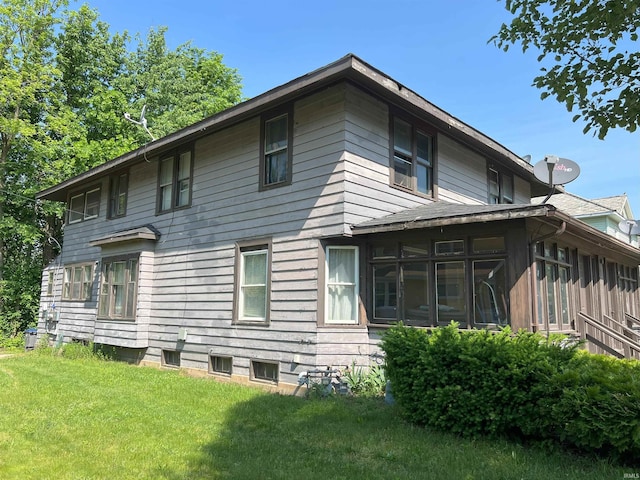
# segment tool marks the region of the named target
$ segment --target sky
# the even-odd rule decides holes
[[[445,111],[487,135],[520,156],[531,155],[533,164],[550,154],[570,159],[580,166],[581,176],[565,186],[568,192],[590,199],[627,194],[635,218],[640,220],[640,132],[630,133],[620,129],[610,130],[604,141],[583,132],[584,122],[572,122],[573,114],[551,97],[541,101],[540,91],[531,85],[540,68],[535,51],[523,53],[520,47],[512,47],[505,53],[488,41],[510,17],[502,2],[495,0],[328,0],[312,2],[280,0],[263,1],[181,0],[85,0],[115,32],[146,35],[151,28],[168,27],[166,36],[170,49],[190,41],[194,46],[222,54],[225,65],[236,69],[242,78],[244,97],[251,98],[352,53]]]

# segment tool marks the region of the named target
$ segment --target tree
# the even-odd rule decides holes
[[[621,127],[633,133],[640,124],[640,54],[635,47],[640,25],[640,0],[505,0],[506,8],[515,16],[510,24],[503,24],[498,32],[490,41],[506,52],[510,45],[520,43],[524,52],[533,46],[539,51],[538,62],[546,62],[540,69],[541,75],[535,77],[533,85],[542,90],[541,99],[553,95],[559,102],[564,103],[570,112],[577,108],[573,121],[581,119],[586,123],[584,133],[594,128],[599,138],[603,139],[610,128]]]
[[[33,199],[37,192],[149,142],[148,133],[124,119],[123,113],[130,112],[136,119],[145,105],[150,130],[158,138],[239,102],[242,98],[240,78],[235,70],[224,65],[220,54],[193,47],[189,42],[172,51],[166,45],[164,28],[150,31],[145,40],[138,38],[135,50],[128,50],[131,39],[126,32],[111,35],[108,25],[98,19],[98,12],[84,5],[75,11],[68,11],[68,0],[1,0],[0,5],[0,336],[14,335],[36,321],[42,265],[52,259],[62,239],[63,207],[53,202],[36,203]]]

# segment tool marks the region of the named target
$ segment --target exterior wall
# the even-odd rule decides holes
[[[251,359],[280,363],[280,382],[294,384],[300,371],[319,366],[363,363],[377,353],[377,331],[369,332],[366,327],[318,327],[318,292],[323,288],[319,273],[319,239],[349,236],[350,225],[432,201],[389,186],[389,110],[386,104],[352,85],[343,82],[294,102],[293,160],[291,185],[259,191],[260,120],[258,116],[195,141],[191,207],[156,215],[158,158],[147,158],[129,169],[127,213],[123,218],[105,220],[109,183],[107,178],[102,179],[100,218],[66,226],[63,251],[57,271],[54,297],[60,299],[63,266],[87,261],[96,264],[91,302],[56,301],[59,320],[56,332],[68,338],[82,338],[135,350],[134,358],[145,363],[161,363],[162,350],[179,350],[181,368],[208,370],[209,355],[233,357],[233,376],[249,377]],[[233,325],[235,247],[238,241],[270,238],[272,246],[270,323],[266,325]],[[442,134],[438,135],[439,198],[450,202],[483,203],[487,201],[487,178],[486,159]],[[140,251],[137,316],[135,322],[96,320],[100,258]],[[91,240],[151,223],[160,233],[159,240],[112,243],[101,248],[88,245]],[[515,177],[516,199],[528,200],[528,184]],[[44,270],[41,310],[49,309],[52,299],[45,291],[49,272]],[[186,340],[178,339],[181,328],[186,332]],[[45,333],[45,321],[40,322],[40,332]]]

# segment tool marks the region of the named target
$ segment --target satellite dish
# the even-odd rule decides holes
[[[551,180],[551,185],[563,185],[576,179],[580,173],[580,167],[573,161],[565,158],[561,158],[554,156],[546,156],[545,158],[534,165],[534,174],[538,180],[547,183]]]
[[[636,220],[627,219],[619,222],[618,225],[619,230],[630,237],[633,235],[640,235],[640,221]]]

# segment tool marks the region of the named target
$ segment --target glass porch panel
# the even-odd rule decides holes
[[[557,314],[555,298],[555,290],[556,274],[555,265],[551,263],[546,263],[546,282],[547,290],[546,288],[547,304],[547,313],[548,321],[549,325],[557,325],[558,316]]]
[[[397,272],[395,264],[393,265],[377,265],[373,267],[374,287],[374,318],[383,319],[397,319]]]
[[[402,266],[403,294],[403,318],[409,321],[424,323],[430,323],[431,317],[428,289],[428,271],[426,262],[406,264]]]
[[[563,326],[568,326],[570,323],[569,300],[569,268],[565,267],[559,267],[559,277],[560,311],[561,319]]]
[[[537,261],[536,264],[537,298],[537,324],[542,326],[545,322],[544,321],[545,315],[543,297],[545,290],[545,284],[544,277],[545,267],[543,261]]]
[[[478,324],[487,324],[508,325],[506,275],[505,260],[483,260],[473,262],[474,309],[474,321]]]
[[[444,262],[436,263],[436,283],[437,305],[437,312],[438,322],[443,322],[448,323],[452,320],[458,322],[466,322],[465,281],[465,273],[464,262],[458,261],[456,262]]]

